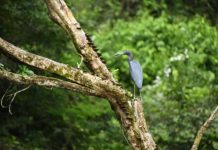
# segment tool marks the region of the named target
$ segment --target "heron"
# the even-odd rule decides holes
[[[123,50],[125,51],[118,52],[115,54],[116,56],[119,55],[127,55],[128,57],[129,70],[130,72],[131,78],[134,82],[134,100],[135,98],[135,85],[136,85],[139,91],[140,95],[140,99],[142,100],[141,96],[141,92],[143,81],[143,75],[142,68],[139,62],[135,60],[133,60],[133,56],[132,52],[128,50]]]

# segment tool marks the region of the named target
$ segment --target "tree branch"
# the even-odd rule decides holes
[[[96,51],[95,47],[93,47],[93,43],[81,28],[79,23],[77,22],[69,8],[67,6],[64,0],[45,0],[46,3],[49,11],[50,16],[53,21],[59,25],[70,35],[73,42],[79,54],[80,53],[81,54],[88,64],[87,66],[91,69],[90,70],[94,72],[94,74],[104,79],[108,79],[112,81],[114,81],[112,74],[109,71],[106,66],[101,60]]]
[[[57,62],[47,58],[34,54],[28,52],[18,47],[17,47],[10,43],[0,38],[0,52],[1,52],[19,61],[42,70],[57,74],[70,80],[81,85],[101,91],[102,91],[103,86],[105,89],[107,85],[113,85],[110,81],[104,80],[96,76],[94,76],[88,73],[85,73],[80,70],[74,68],[62,63]]]
[[[18,47],[17,47],[10,43],[0,38],[0,51],[8,56],[13,58],[28,65],[35,67],[42,70],[57,74],[76,83],[81,85],[98,91],[104,95],[103,97],[107,98],[112,96],[115,97],[119,97],[121,98],[121,102],[127,102],[130,98],[125,90],[122,89],[109,80],[103,80],[100,78],[96,76],[94,76],[88,73],[85,73],[81,70],[76,69],[65,64],[57,62],[52,60],[26,51]],[[122,105],[125,106],[127,107],[129,105],[126,103]]]
[[[6,70],[0,69],[0,78],[10,80],[8,81],[14,82],[19,84],[32,85],[36,85],[50,87],[54,87],[66,89],[76,92],[82,93],[88,95],[96,96],[101,97],[102,95],[102,94],[95,90],[91,89],[87,87],[82,86],[75,83],[70,82],[62,80],[56,78],[40,76],[35,75],[31,76],[23,76],[19,74],[13,73]]]
[[[11,110],[11,107],[14,100],[17,95],[18,94],[25,91],[30,88],[31,85],[28,85],[28,86],[22,89],[15,92],[15,93],[8,95],[12,97],[11,99],[10,97],[10,102],[8,106],[9,112],[12,116],[13,114]],[[5,108],[4,104],[3,106],[3,101],[5,94],[8,94],[6,93],[5,93],[2,98],[1,100],[1,104],[2,108]]]
[[[193,143],[191,150],[197,150],[199,146],[201,140],[204,133],[214,119],[216,115],[218,112],[218,105],[211,114],[210,116],[206,121],[200,128],[198,131],[194,141],[194,145]]]

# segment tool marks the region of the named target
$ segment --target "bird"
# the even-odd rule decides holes
[[[123,51],[118,52],[114,55],[118,56],[119,55],[127,55],[128,57],[129,70],[130,72],[131,78],[134,82],[134,100],[135,98],[135,85],[136,85],[139,91],[140,95],[140,100],[141,98],[141,92],[143,81],[143,73],[142,68],[139,62],[135,60],[133,60],[133,56],[132,52],[128,50],[125,50]]]

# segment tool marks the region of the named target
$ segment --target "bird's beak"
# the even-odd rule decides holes
[[[118,56],[123,55],[124,52],[122,51],[120,51],[116,53],[113,55]]]

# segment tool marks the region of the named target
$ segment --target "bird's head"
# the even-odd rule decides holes
[[[128,55],[129,60],[132,60],[133,58],[132,52],[128,50],[123,50],[125,51],[120,51],[115,54],[115,56],[126,55]]]

